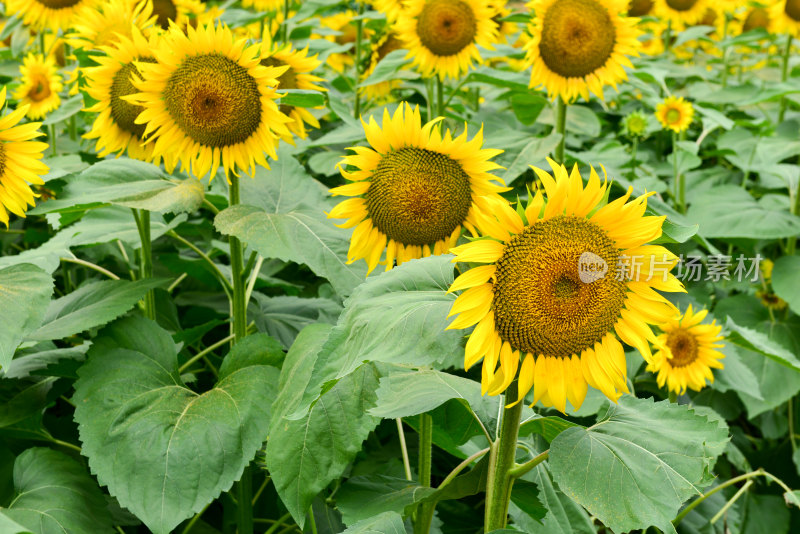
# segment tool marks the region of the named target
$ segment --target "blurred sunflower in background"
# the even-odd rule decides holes
[[[404,44],[394,33],[389,32],[385,34],[373,45],[369,63],[362,76],[362,81],[366,80],[374,71],[380,61],[390,53],[394,51],[403,49]],[[387,100],[392,90],[402,85],[402,81],[398,80],[390,80],[360,87],[360,91],[368,98],[375,101],[380,102]]]
[[[697,24],[706,14],[707,10],[711,4],[708,0],[655,0],[654,13],[671,24],[674,29],[681,29],[688,26]]]
[[[72,24],[74,17],[81,8],[95,5],[98,0],[6,0],[6,16],[15,15],[22,19],[23,23],[38,31],[48,29],[55,31],[59,29],[68,30]]]
[[[769,10],[765,7],[751,6],[748,9],[741,12],[741,24],[740,22],[741,33],[745,33],[749,31],[761,28],[768,30],[770,26]]]
[[[661,103],[657,106],[655,114],[657,119],[664,129],[669,129],[677,133],[687,130],[692,122],[694,114],[694,109],[691,104],[682,97],[669,96]]]
[[[242,0],[241,3],[242,7],[252,7],[258,11],[265,12],[278,11],[283,9],[284,5],[284,0]]]
[[[559,96],[568,103],[581,96],[588,101],[590,92],[603,99],[603,85],[615,85],[628,78],[622,66],[634,68],[627,56],[637,56],[641,46],[638,37],[641,32],[636,26],[638,19],[621,15],[628,7],[627,0],[534,0],[527,5],[536,14],[529,28],[532,39],[525,46],[527,52],[526,59],[531,68],[530,87],[545,87],[551,99]]]
[[[288,135],[286,124],[290,120],[278,110],[276,89],[278,77],[287,69],[260,65],[260,45],[247,46],[245,39],[235,39],[228,27],[210,25],[187,28],[185,34],[175,26],[159,40],[153,53],[157,63],[135,62],[143,77],[134,79],[134,85],[140,92],[122,99],[145,108],[133,122],[146,125],[144,136],[147,143],[153,142],[153,158],[163,157],[167,171],[171,173],[178,161],[198,178],[210,173],[212,180],[221,164],[226,175],[239,169],[252,176],[256,164],[269,168],[265,153],[274,159],[279,138]]]
[[[118,36],[123,36],[131,40],[133,26],[143,31],[155,25],[157,18],[152,12],[152,4],[137,2],[137,0],[106,0],[98,4],[81,9],[72,26],[72,31],[67,37],[67,43],[77,49],[96,49],[113,43],[119,40]]]
[[[371,4],[375,10],[385,14],[388,23],[391,24],[395,22],[399,17],[404,8],[403,4],[403,0],[371,0]]]
[[[769,7],[769,19],[771,24],[771,28],[774,33],[784,33],[792,35],[795,37],[800,37],[800,0],[771,0]]]
[[[27,104],[22,106],[0,118],[0,221],[8,228],[9,212],[24,218],[28,206],[34,206],[35,195],[28,184],[40,185],[44,183],[41,176],[47,173],[49,169],[41,160],[49,144],[32,140],[42,135],[39,122],[17,125],[29,110]],[[6,87],[0,89],[0,110],[4,109],[6,101]]]
[[[546,194],[536,191],[524,209],[515,210],[506,203],[498,203],[489,217],[479,220],[478,229],[486,237],[452,249],[457,262],[486,264],[466,271],[453,282],[449,291],[463,290],[452,306],[450,315],[459,314],[447,329],[461,329],[476,325],[465,345],[465,369],[483,359],[482,392],[497,396],[507,389],[519,372],[518,398],[507,400],[518,402],[533,388],[533,400],[565,412],[567,400],[576,409],[580,407],[590,385],[614,401],[628,389],[624,348],[618,339],[638,349],[646,361],[651,362],[650,344],[657,340],[649,325],[665,323],[678,311],[659,291],[676,292],[685,291],[681,283],[669,272],[678,259],[664,247],[647,244],[661,236],[664,216],[645,216],[647,194],[628,202],[633,188],[613,202],[607,202],[607,181],[601,182],[593,167],[586,187],[576,166],[570,174],[564,166],[549,160],[555,176],[534,167]]]
[[[279,76],[277,90],[292,89],[327,91],[327,89],[315,84],[325,80],[310,73],[321,65],[316,55],[308,56],[308,47],[302,50],[294,50],[290,43],[278,49],[266,43],[262,48],[260,64],[267,67],[289,67]],[[292,143],[292,133],[302,139],[307,137],[306,124],[310,125],[315,128],[319,128],[319,121],[305,108],[280,104],[280,111],[292,121],[286,124],[291,133],[287,133],[282,137],[286,141]]]
[[[44,57],[40,54],[30,53],[23,59],[23,63],[20,67],[21,79],[21,84],[14,92],[13,96],[22,105],[29,104],[27,117],[34,120],[44,118],[46,114],[58,108],[61,102],[59,93],[63,88],[63,79],[59,73],[53,56]]]
[[[344,157],[342,164],[354,170],[341,169],[342,176],[353,183],[332,189],[331,194],[355,197],[341,202],[330,211],[328,218],[349,219],[339,226],[346,228],[354,227],[348,254],[348,263],[365,258],[370,272],[377,266],[384,251],[386,270],[412,259],[447,253],[456,243],[464,226],[474,234],[475,225],[483,212],[490,212],[493,205],[505,201],[497,194],[507,189],[493,182],[499,180],[488,172],[500,167],[490,160],[503,151],[483,148],[482,130],[469,141],[466,131],[454,139],[449,130],[442,134],[437,119],[422,125],[419,109],[404,102],[391,117],[385,110],[381,127],[371,116],[369,123],[363,123],[367,139],[371,147],[353,147],[354,154]]]
[[[349,10],[329,16],[320,19],[320,26],[338,33],[335,35],[325,35],[324,39],[339,45],[347,45],[355,43],[357,35],[357,29],[352,20],[358,15],[355,11]],[[347,52],[330,54],[325,61],[326,65],[338,73],[342,73],[354,64],[354,60],[352,50]],[[368,39],[371,33],[366,30],[363,34],[363,39]]]
[[[637,17],[641,17],[645,15],[651,14],[654,4],[654,0],[630,0],[629,3],[627,13],[628,16]]]
[[[497,40],[497,25],[492,18],[497,13],[490,3],[474,0],[409,0],[395,25],[395,31],[409,51],[408,56],[424,77],[437,75],[441,78],[458,78],[469,70],[474,61],[480,63],[481,61],[478,45],[488,48]]]
[[[154,144],[143,144],[145,125],[134,122],[144,108],[122,99],[127,96],[138,92],[133,83],[133,76],[141,75],[136,65],[143,63],[156,63],[152,51],[157,48],[156,36],[152,35],[149,39],[145,38],[139,30],[134,27],[131,38],[121,36],[114,45],[101,48],[107,55],[92,58],[99,66],[84,69],[87,81],[86,91],[97,102],[85,111],[98,113],[90,131],[83,137],[96,140],[96,150],[102,158],[111,153],[121,153],[126,151],[129,157],[146,161],[161,160],[153,157]]]
[[[699,392],[707,383],[713,383],[714,379],[711,368],[722,369],[723,365],[719,360],[726,357],[716,349],[725,346],[719,343],[723,338],[720,334],[722,328],[714,321],[710,324],[700,324],[708,313],[708,309],[694,313],[691,304],[683,315],[672,319],[659,326],[663,333],[658,338],[660,348],[653,356],[653,360],[647,365],[647,370],[656,374],[659,387],[667,386],[668,390],[683,395],[688,388]]]
[[[156,16],[156,24],[163,29],[168,29],[171,21],[183,28],[189,24],[192,19],[195,19],[205,11],[205,7],[203,3],[198,0],[139,0],[139,4],[146,4],[153,15]]]

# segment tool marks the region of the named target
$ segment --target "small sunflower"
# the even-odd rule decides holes
[[[198,0],[139,0],[139,3],[146,5],[150,12],[157,17],[156,24],[165,30],[169,28],[170,20],[182,28],[190,24],[193,19],[196,19],[205,11],[204,4]]]
[[[221,164],[227,177],[229,172],[241,169],[251,176],[257,164],[269,168],[264,152],[275,159],[279,136],[289,135],[285,123],[289,121],[278,109],[276,92],[277,78],[287,69],[260,65],[260,46],[248,45],[244,39],[235,40],[228,27],[208,25],[195,28],[188,26],[185,34],[175,25],[159,41],[158,48],[152,52],[157,63],[139,62],[134,64],[143,76],[134,80],[134,86],[141,92],[122,99],[145,107],[134,122],[147,125],[143,134],[147,143],[153,142],[153,157],[163,157],[169,173],[179,161],[196,176],[201,177],[210,171],[212,179]]]
[[[654,0],[630,0],[629,3],[627,13],[628,16],[637,17],[641,17],[650,14],[652,10],[654,4]]]
[[[642,138],[646,136],[647,126],[647,118],[641,111],[635,111],[626,116],[623,121],[625,135],[631,138]]]
[[[722,328],[714,321],[710,324],[700,324],[707,314],[707,309],[694,314],[690,304],[682,316],[672,319],[659,326],[664,333],[658,336],[660,348],[653,356],[653,361],[648,365],[647,370],[657,374],[657,382],[660,388],[666,384],[669,390],[679,394],[685,394],[687,387],[698,392],[706,385],[706,380],[712,384],[714,380],[711,368],[722,369],[723,365],[719,360],[726,357],[716,349],[725,345],[718,343],[724,338],[720,334]]]
[[[9,212],[24,218],[28,206],[33,206],[35,195],[28,184],[43,184],[42,175],[47,173],[49,169],[41,160],[48,144],[31,140],[43,134],[39,131],[40,123],[17,124],[26,115],[28,106],[24,104],[12,112],[0,117],[0,221],[8,228]],[[6,97],[6,87],[0,89],[0,111],[4,108]]]
[[[772,31],[775,33],[786,33],[800,38],[800,0],[773,0],[769,6],[769,19],[772,25]]]
[[[710,4],[710,0],[655,0],[655,5],[654,12],[664,20],[671,23],[673,28],[682,28],[696,24],[706,15],[706,11]]]
[[[268,67],[289,67],[278,78],[278,90],[287,89],[300,89],[305,90],[328,91],[323,87],[314,84],[325,80],[310,73],[321,64],[316,55],[308,57],[308,47],[302,50],[294,50],[290,44],[278,49],[267,46],[262,47],[261,65]],[[291,120],[287,125],[289,130],[302,139],[307,138],[306,124],[319,128],[319,122],[307,109],[293,106],[281,105],[279,110]],[[287,133],[283,138],[286,142],[292,142],[292,135]]]
[[[532,39],[526,46],[528,64],[532,66],[530,87],[544,86],[551,97],[559,96],[569,103],[581,95],[588,101],[590,92],[603,99],[603,85],[615,86],[628,78],[622,66],[634,68],[627,56],[637,56],[642,44],[638,40],[639,31],[636,27],[638,19],[619,15],[627,9],[627,0],[534,0],[527,5],[537,14],[529,27]]]
[[[16,15],[23,20],[23,23],[30,26],[37,31],[47,29],[54,31],[61,29],[66,30],[71,26],[78,11],[83,7],[96,5],[97,0],[6,0],[6,15]]]
[[[24,59],[20,71],[22,78],[22,83],[14,92],[14,97],[22,104],[30,104],[27,117],[35,120],[43,118],[49,113],[59,107],[61,101],[59,93],[63,88],[63,80],[59,73],[53,55],[45,58],[40,54],[30,53]]]
[[[334,196],[343,195],[355,197],[342,202],[332,209],[327,217],[348,219],[341,227],[355,227],[348,254],[349,263],[365,257],[370,272],[377,266],[384,250],[386,270],[409,260],[426,256],[443,254],[456,244],[464,226],[473,233],[477,219],[494,203],[504,202],[497,193],[506,189],[492,182],[497,179],[488,172],[500,167],[489,160],[503,151],[482,148],[483,139],[482,130],[469,141],[466,132],[454,139],[448,129],[443,135],[436,119],[422,126],[419,109],[404,102],[392,116],[385,110],[381,127],[371,117],[369,123],[363,123],[367,139],[372,147],[353,147],[355,154],[346,156],[342,163],[357,170],[341,170],[343,177],[354,182],[331,190]]]
[[[371,0],[371,4],[375,10],[385,14],[388,23],[392,24],[398,19],[404,8],[402,0]]]
[[[498,202],[491,217],[479,219],[478,228],[485,238],[454,248],[455,261],[487,264],[465,271],[453,283],[448,291],[464,290],[454,303],[449,315],[460,314],[447,329],[462,329],[477,324],[466,342],[464,367],[468,369],[483,358],[482,391],[494,396],[505,391],[519,373],[519,403],[533,387],[533,401],[565,411],[567,399],[576,410],[581,405],[590,385],[614,401],[628,389],[624,348],[618,339],[638,349],[647,362],[652,361],[649,343],[657,342],[649,324],[661,324],[676,314],[676,308],[657,291],[686,291],[670,271],[678,259],[664,247],[647,244],[661,235],[664,216],[645,216],[647,194],[628,202],[632,188],[622,197],[607,203],[608,188],[593,169],[585,187],[576,166],[570,174],[564,166],[548,160],[556,176],[534,167],[547,195],[536,192],[523,211]]]
[[[157,17],[150,11],[152,7],[149,3],[137,3],[137,0],[106,0],[95,6],[90,6],[81,10],[72,25],[73,31],[67,37],[67,43],[77,49],[95,49],[117,42],[119,34],[130,39],[133,26],[142,31],[154,25]]]
[[[496,15],[496,10],[490,3],[477,0],[408,0],[405,11],[402,12],[394,29],[409,51],[408,57],[413,59],[413,65],[418,66],[424,77],[436,74],[441,78],[458,78],[470,68],[474,61],[482,63],[478,45],[489,49],[497,37],[497,25],[492,18]]]
[[[396,50],[403,49],[403,43],[393,32],[388,32],[381,37],[373,46],[369,64],[362,77],[362,81],[367,79],[374,71],[380,61],[390,53]],[[360,90],[365,96],[371,100],[380,101],[386,101],[392,90],[402,85],[402,82],[398,80],[391,80],[361,87]]]
[[[355,11],[349,10],[329,16],[320,19],[319,23],[321,27],[338,32],[338,35],[325,35],[324,39],[342,46],[355,43],[357,35],[357,28],[353,21],[357,14]],[[343,73],[346,69],[354,64],[354,59],[351,52],[335,53],[329,55],[326,60],[326,65],[338,73]],[[369,32],[365,31],[362,36],[365,40],[369,38]]]
[[[658,120],[664,129],[669,129],[677,133],[687,130],[693,120],[694,110],[691,104],[682,97],[669,96],[657,107],[655,115]]]
[[[127,96],[138,92],[133,83],[133,76],[141,75],[135,64],[148,63],[156,63],[152,51],[157,48],[156,35],[146,39],[138,29],[134,28],[131,37],[120,36],[114,45],[101,48],[107,55],[93,57],[99,66],[84,69],[87,81],[86,92],[98,102],[86,110],[98,113],[91,130],[84,137],[97,140],[96,149],[101,157],[114,153],[121,153],[126,151],[131,158],[149,161],[153,160],[154,144],[143,144],[145,125],[134,123],[143,108],[122,99]]]

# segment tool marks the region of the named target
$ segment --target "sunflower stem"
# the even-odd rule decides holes
[[[679,209],[682,213],[686,213],[685,194],[685,182],[682,173],[679,173],[678,167],[677,146],[677,134],[672,133],[672,152],[673,174],[673,181],[675,192],[675,196]]]
[[[247,334],[247,318],[245,296],[245,282],[243,278],[243,254],[242,245],[239,239],[231,235],[229,239],[232,284],[233,290],[232,315],[231,319],[233,328],[233,345],[242,340]],[[251,467],[247,465],[236,487],[237,510],[236,518],[238,534],[253,534],[252,490],[252,472]],[[238,176],[232,175],[229,190],[229,206],[234,206],[240,203],[240,194]]]
[[[139,279],[142,280],[152,278],[152,250],[150,220],[150,212],[146,210],[140,210],[132,209],[133,214],[139,234],[141,243],[139,274]],[[154,290],[150,289],[145,295],[144,302],[145,306],[144,311],[146,317],[152,320],[156,319]]]
[[[438,76],[436,76],[436,88],[437,108],[435,113],[435,117],[443,117],[445,112],[444,99],[444,85],[442,79]]]
[[[668,394],[669,402],[672,403],[677,403],[677,393],[676,393],[673,391],[669,391]]]
[[[560,164],[564,164],[564,156],[566,136],[567,103],[559,96],[557,100],[556,127],[556,132],[560,134],[561,138],[556,148],[555,159],[556,163]]]
[[[632,155],[631,164],[630,178],[633,179],[635,175],[638,165],[637,159],[638,145],[638,136],[634,136],[632,140],[632,147],[631,151]]]
[[[405,474],[407,480],[411,482],[412,478],[409,457],[408,452],[403,425],[402,418],[396,418],[396,421],[401,449],[402,456]]]
[[[727,87],[728,80],[729,60],[729,50],[730,46],[728,45],[723,49],[722,64],[722,74],[721,83],[723,88]],[[723,29],[723,35],[722,37],[723,41],[727,39],[728,33],[728,29],[730,18],[729,14],[726,11]]]
[[[768,475],[763,469],[759,468],[758,470],[747,473],[730,479],[697,498],[696,500],[691,503],[672,520],[672,524],[676,526],[695,508],[710,496],[730,486],[742,481],[748,480],[757,476],[766,476]]]
[[[359,119],[361,115],[361,103],[359,89],[359,85],[361,81],[361,59],[362,51],[363,29],[363,21],[361,17],[364,12],[364,2],[359,2],[358,7],[358,17],[356,31],[355,54],[355,80],[354,89],[355,97],[354,118]]]
[[[787,38],[782,58],[782,62],[781,81],[785,83],[787,81],[789,73],[789,60],[793,41],[793,37],[790,33]],[[785,96],[781,98],[780,109],[778,119],[778,123],[782,123],[784,121],[785,115],[787,109],[788,101]]]
[[[289,8],[290,0],[284,0],[283,7],[283,13],[282,36],[282,42],[286,44],[289,40],[288,20],[289,18]],[[263,18],[262,21],[263,24]]]
[[[791,199],[790,210],[791,214],[796,215],[800,214],[800,180],[799,180],[795,187],[793,198],[791,188],[790,191],[790,201]],[[787,242],[786,255],[794,255],[796,250],[797,237],[789,237]]]
[[[432,417],[426,413],[420,414],[419,429],[419,455],[418,466],[419,484],[424,487],[431,487],[432,445],[432,436],[433,424]],[[434,510],[434,503],[423,503],[418,506],[414,523],[414,534],[426,534],[429,532]]]
[[[52,155],[55,156],[57,155],[57,150],[56,129],[55,124],[51,124],[49,127],[49,134],[52,152]]]
[[[514,477],[512,473],[516,465],[515,460],[520,421],[523,402],[518,402],[512,406],[504,409],[500,430],[497,439],[490,447],[489,471],[486,486],[485,520],[484,531],[488,533],[494,530],[503,529],[506,525],[508,509]],[[516,400],[518,393],[516,382],[512,382],[505,395],[505,401],[512,399]]]

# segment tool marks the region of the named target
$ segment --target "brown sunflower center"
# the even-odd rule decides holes
[[[474,41],[477,31],[476,17],[469,4],[460,0],[429,0],[425,4],[418,17],[416,30],[422,44],[424,46],[437,56],[449,56],[457,54]]]
[[[168,80],[163,94],[167,109],[173,119],[189,137],[203,145],[215,147],[222,147],[244,142],[257,130],[261,122],[261,97],[256,80],[248,73],[247,69],[229,58],[216,54],[189,56],[172,74]]]
[[[497,332],[502,340],[509,342],[513,348],[536,355],[568,357],[591,347],[613,329],[623,305],[626,292],[626,283],[615,275],[619,252],[614,243],[602,228],[583,218],[572,216],[559,216],[530,225],[509,242],[497,264],[493,301]],[[602,266],[609,268],[602,276]],[[584,276],[590,272],[595,275],[590,278]]]
[[[666,343],[672,353],[672,358],[668,361],[672,367],[683,367],[692,363],[698,358],[698,344],[696,338],[686,330],[679,328],[668,333]]]
[[[402,49],[404,47],[404,43],[393,34],[390,34],[382,44],[378,47],[377,52],[377,57],[373,64],[375,64],[381,60],[385,57],[390,53],[396,50]]]
[[[653,0],[631,0],[629,4],[628,15],[634,17],[639,17],[650,13],[654,3]]]
[[[666,113],[665,117],[668,124],[674,124],[680,121],[681,117],[681,112],[674,108],[670,108]]]
[[[673,9],[677,11],[688,11],[694,7],[698,0],[666,0],[666,4]]]
[[[48,8],[53,9],[62,9],[72,7],[78,4],[82,0],[34,0],[38,3]]]
[[[748,14],[743,25],[743,31],[745,32],[760,28],[768,28],[769,24],[769,17],[767,9],[763,8],[752,8]]]
[[[403,148],[384,155],[375,170],[365,197],[368,212],[375,226],[392,240],[405,245],[429,245],[441,240],[449,238],[453,231],[465,220],[472,203],[470,180],[458,162],[443,154],[419,148]]]
[[[26,95],[32,102],[39,102],[44,100],[50,96],[51,94],[50,82],[46,75],[40,74],[35,74],[33,77],[31,87]]]
[[[784,10],[787,15],[794,20],[800,22],[800,0],[786,0]]]
[[[132,62],[121,67],[119,71],[113,76],[110,94],[111,115],[116,125],[121,129],[134,135],[139,139],[143,139],[145,124],[136,124],[135,120],[145,108],[125,101],[122,97],[139,92],[132,82],[132,75],[140,76],[139,71]],[[137,58],[139,62],[156,63],[155,59],[150,57]]]
[[[604,65],[612,54],[616,39],[616,29],[606,8],[595,0],[558,0],[546,11],[542,23],[542,33],[539,49],[542,59],[550,70],[564,77],[584,77]]]
[[[170,20],[176,21],[178,14],[178,10],[173,0],[152,0],[153,13],[157,18],[157,24],[164,29],[168,29]]]
[[[697,25],[714,26],[717,17],[717,13],[715,9],[709,7],[706,10],[702,18],[698,21]]]

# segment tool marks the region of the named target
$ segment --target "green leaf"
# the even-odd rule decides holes
[[[204,186],[199,180],[192,178],[181,180],[169,178],[159,167],[152,164],[124,158],[99,161],[68,181],[61,195],[56,199],[52,199],[40,204],[28,213],[35,215],[56,212],[82,211],[87,208],[110,204],[164,213],[190,213],[199,209],[204,197]]]
[[[588,429],[573,427],[562,432],[551,443],[549,461],[554,479],[565,494],[580,504],[612,530],[620,532],[655,526],[666,532],[675,532],[671,522],[685,500],[700,493],[698,488],[710,481],[709,470],[715,459],[723,450],[728,440],[727,425],[721,420],[710,420],[685,407],[663,401],[658,403],[624,395],[617,405],[610,405],[607,413],[597,424]]]
[[[42,126],[46,126],[59,123],[76,114],[84,107],[83,94],[79,93],[62,102],[58,109],[49,114],[42,122]]]
[[[8,508],[0,511],[0,516],[24,526],[35,534],[78,534],[93,533],[102,534],[115,532],[105,500],[99,488],[80,464],[65,454],[47,448],[33,448],[25,451],[17,457],[14,466],[14,484],[16,496]],[[0,527],[4,526],[0,518]]]
[[[380,60],[370,75],[366,79],[359,83],[359,87],[363,87],[373,85],[384,82],[398,79],[398,73],[409,61],[405,59],[408,53],[407,50],[394,50]]]
[[[514,92],[511,97],[511,103],[512,109],[515,115],[520,122],[525,125],[532,125],[536,120],[541,112],[547,104],[547,99],[538,94],[527,91],[523,92]]]
[[[421,486],[404,478],[400,478],[382,475],[354,476],[343,484],[336,496],[337,507],[341,513],[345,524],[349,524],[364,520],[382,513],[392,511],[405,516],[409,515],[413,504],[414,505],[437,491],[433,488]]]
[[[726,338],[729,342],[744,348],[758,353],[796,371],[800,371],[800,361],[788,350],[761,332],[742,326],[737,325],[729,316],[727,319],[726,328],[729,332]]]
[[[790,531],[791,515],[781,497],[777,495],[761,495],[749,492],[745,496],[744,519],[741,528],[741,533],[752,534],[788,534]]]
[[[794,312],[800,315],[800,256],[784,256],[775,261],[772,273],[771,285],[776,295],[785,301]]]
[[[42,413],[49,402],[48,394],[56,378],[48,378],[34,383],[8,380],[0,380],[0,386],[4,386],[0,391],[0,398],[2,402],[0,406],[0,428],[11,426],[24,420]]]
[[[477,82],[490,84],[496,87],[512,89],[523,92],[529,91],[528,86],[528,81],[529,77],[528,74],[494,69],[484,66],[482,66],[470,72],[466,79],[465,85]]]
[[[530,168],[530,165],[542,166],[545,159],[556,147],[560,143],[561,135],[557,133],[553,133],[545,137],[537,137],[530,140],[520,151],[513,161],[508,167],[502,177],[507,185],[511,183]]]
[[[523,437],[535,434],[541,435],[546,441],[551,442],[562,432],[572,427],[580,426],[557,416],[547,416],[543,417],[536,414],[521,422],[518,436]]]
[[[516,480],[512,487],[511,501],[523,512],[529,517],[540,522],[547,515],[548,511],[544,506],[539,499],[539,490],[537,484],[524,480]]]
[[[133,282],[122,280],[108,280],[86,284],[73,292],[50,303],[41,326],[27,337],[32,340],[49,340],[67,337],[107,323],[131,309],[144,296],[147,291],[165,285],[166,279],[147,279]]]
[[[65,348],[49,348],[56,346],[51,343],[46,343],[50,347],[36,350],[39,345],[31,349],[20,350],[6,368],[5,378],[26,378],[32,375],[54,376],[49,374],[49,367],[56,366],[61,362],[69,361],[82,362],[90,345],[86,343],[78,346]]]
[[[259,333],[245,337],[234,346],[220,367],[218,379],[222,380],[242,369],[255,365],[267,365],[280,369],[285,357],[282,347],[275,339],[265,334]]]
[[[743,363],[752,371],[758,382],[760,395],[753,395],[744,391],[737,392],[747,410],[748,417],[752,419],[758,415],[783,404],[800,392],[800,373],[787,371],[786,367],[756,352],[740,348],[736,349]]]
[[[714,370],[715,380],[713,388],[723,392],[731,390],[741,393],[745,393],[754,398],[763,400],[758,380],[755,375],[749,367],[743,363],[738,350],[734,347],[729,345],[720,349],[725,356],[723,362],[725,368],[718,370]]]
[[[51,276],[35,265],[26,264],[0,269],[0,310],[3,310],[3,324],[0,330],[0,370],[4,372],[11,361],[15,351],[24,338],[31,332],[38,328],[44,318],[53,290],[53,281]]]
[[[231,352],[223,364],[227,372],[211,390],[198,394],[183,385],[178,372],[177,349],[168,333],[147,319],[133,316],[119,320],[102,330],[88,354],[87,363],[79,370],[73,398],[83,451],[93,472],[122,506],[130,510],[156,534],[167,534],[182,521],[203,509],[205,505],[232,486],[260,448],[269,428],[271,402],[276,393],[279,370],[269,366],[272,357],[254,358],[246,351]]]
[[[17,523],[6,516],[4,512],[0,511],[0,532],[7,534],[33,534],[32,532],[18,523]]]
[[[429,366],[449,361],[463,350],[460,345],[463,333],[455,331],[444,331],[451,319],[446,319],[456,295],[445,293],[453,279],[452,255],[442,255],[411,261],[378,276],[372,277],[356,289],[348,300],[336,326],[315,362],[313,372],[298,410],[289,417],[301,418],[324,390],[359,367],[365,361]]]
[[[735,238],[768,239],[791,237],[800,234],[800,217],[791,214],[770,209],[760,204],[743,188],[731,185],[721,185],[696,193],[691,200],[687,218],[699,224],[699,234],[707,238]]]
[[[249,310],[249,317],[253,320],[260,331],[264,331],[278,340],[287,349],[292,345],[297,335],[304,327],[317,322],[322,322],[326,323],[335,322],[342,308],[340,304],[329,299],[323,298],[302,298],[291,296],[280,296],[270,297],[255,291]]]
[[[361,521],[349,527],[341,534],[406,534],[406,530],[401,516],[395,512],[386,512],[372,518]]]
[[[325,95],[319,91],[296,89],[280,89],[280,93],[285,94],[280,99],[280,104],[282,105],[309,108],[324,106],[325,104]]]

